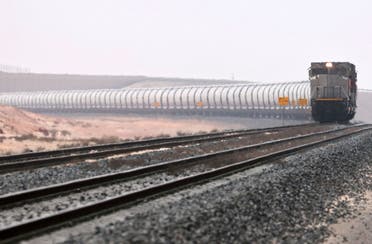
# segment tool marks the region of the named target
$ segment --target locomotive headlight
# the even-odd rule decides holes
[[[330,69],[331,68],[333,67],[333,63],[331,62],[327,62],[325,66]]]

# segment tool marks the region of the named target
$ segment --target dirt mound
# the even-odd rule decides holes
[[[36,135],[40,134],[40,136],[46,133],[47,130],[46,127],[49,127],[50,121],[43,116],[41,116],[12,107],[0,105],[0,126],[1,130],[0,133],[6,136],[14,136],[27,134],[31,134]]]
[[[49,116],[37,114],[12,107],[0,105],[0,154],[10,154],[34,151],[50,150],[63,147],[83,146],[96,144],[109,143],[121,141],[128,139],[138,139],[146,137],[155,137],[161,135],[166,135],[173,136],[180,132],[191,133],[202,131],[210,131],[214,129],[225,129],[230,127],[234,128],[234,125],[228,124],[224,126],[220,123],[212,121],[207,121],[178,119],[150,117],[128,116],[109,116],[105,115],[90,117],[72,117],[66,118]],[[240,127],[242,125],[235,125],[236,127]]]
[[[12,107],[0,105],[0,154],[9,154],[34,151],[40,151],[50,149],[54,149],[68,145],[77,145],[81,140],[72,136],[77,129],[87,125],[82,122],[46,116],[33,113]]]
[[[31,135],[37,137],[53,137],[51,138],[65,137],[71,133],[71,131],[64,130],[61,126],[63,124],[68,124],[72,126],[80,126],[84,125],[80,122],[74,121],[70,121],[65,119],[57,118],[50,117],[29,112],[19,109],[13,107],[0,105],[0,135],[3,137],[15,137],[20,136]]]

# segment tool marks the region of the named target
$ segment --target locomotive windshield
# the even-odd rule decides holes
[[[346,76],[348,75],[348,72],[346,68],[344,67],[333,67],[331,68],[312,68],[310,71],[310,75],[312,76],[324,74],[333,74],[337,75]]]

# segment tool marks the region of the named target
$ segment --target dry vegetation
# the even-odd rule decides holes
[[[219,130],[231,129],[244,127],[244,125],[237,123],[231,123],[217,122],[213,120],[188,119],[155,118],[149,117],[127,116],[107,116],[99,118],[95,117],[82,117],[78,119],[70,119],[41,115],[6,106],[0,106],[0,155],[49,150],[72,147],[121,142],[131,140],[148,139],[159,137],[181,136],[195,134],[201,134],[209,132],[216,132]]]

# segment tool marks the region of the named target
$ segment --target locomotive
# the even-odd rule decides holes
[[[312,62],[309,71],[312,114],[313,120],[320,122],[329,122],[334,121],[343,122],[347,122],[354,117],[356,111],[357,81],[357,75],[354,64],[347,62]]]

